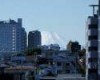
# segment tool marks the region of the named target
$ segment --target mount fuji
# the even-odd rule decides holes
[[[41,31],[42,41],[42,45],[46,45],[55,44],[60,44],[58,45],[62,48],[65,48],[66,46],[66,41],[60,36],[55,32]]]

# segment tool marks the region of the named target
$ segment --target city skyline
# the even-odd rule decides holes
[[[2,0],[0,4],[0,37],[0,80],[53,80],[62,80],[66,79],[73,80],[100,80],[100,39],[100,6],[100,0],[68,0],[12,0],[14,1],[6,0]]]
[[[32,30],[37,30],[44,31],[55,32],[65,39],[66,41],[65,43],[67,44],[69,40],[79,41],[84,47],[85,44],[85,29],[87,16],[91,14],[92,12],[91,8],[88,7],[89,4],[96,3],[96,1],[94,0],[83,0],[85,1],[79,0],[75,1],[71,0],[27,0],[29,1],[21,0],[15,0],[11,2],[10,0],[6,1],[7,0],[2,0],[0,4],[1,16],[0,20],[8,20],[10,18],[16,20],[18,18],[22,18],[23,20],[23,26],[27,31],[27,33]]]

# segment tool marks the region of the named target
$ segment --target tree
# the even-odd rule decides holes
[[[30,55],[42,54],[41,53],[41,48],[28,48],[25,52],[25,54],[29,56]]]
[[[71,52],[73,53],[78,52],[81,50],[81,44],[80,46],[79,42],[75,41],[76,42],[69,41],[68,46],[67,44],[67,49]]]

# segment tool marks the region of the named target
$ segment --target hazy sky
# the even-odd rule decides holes
[[[39,29],[41,31],[46,31],[55,32],[59,34],[66,42],[66,45],[68,41],[71,40],[75,41],[76,40],[80,42],[83,46],[85,43],[85,31],[87,16],[92,15],[92,9],[87,6],[92,3],[97,3],[98,0],[0,0],[0,20],[8,20],[9,18],[17,20],[17,18],[23,18],[23,27],[25,27],[27,32],[31,30],[34,30]]]

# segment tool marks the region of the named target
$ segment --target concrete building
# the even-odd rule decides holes
[[[33,31],[30,31],[28,35],[28,48],[30,48],[37,47],[41,45],[41,32],[37,30]]]
[[[24,28],[22,26],[22,20],[23,19],[19,18],[18,21],[11,20],[7,21],[0,21],[0,53],[9,53],[13,52],[11,53],[16,52],[20,52],[25,50],[26,48],[26,32]]]
[[[94,16],[90,16],[88,17],[88,21],[87,26],[88,24],[87,29],[87,46],[86,44],[87,48],[87,58],[86,62],[87,66],[87,76],[88,80],[97,80],[98,70],[98,65],[97,67],[98,61],[98,16],[96,15],[92,15]]]
[[[35,80],[34,75],[34,67],[32,66],[24,66],[20,65],[22,66],[18,66],[14,67],[16,66],[7,68],[4,69],[4,74],[1,74],[0,76],[1,80],[9,80],[9,79],[13,80]],[[5,76],[6,74],[6,78]],[[7,79],[7,77],[8,77],[8,78]],[[10,77],[11,78],[9,78],[9,77]],[[3,78],[4,79],[2,79],[2,78]]]
[[[44,64],[45,65],[50,64],[52,66],[51,71],[53,71],[53,74],[60,74],[64,73],[62,74],[71,73],[78,73],[78,66],[77,68],[78,64],[76,63],[77,61],[77,59],[75,54],[68,52],[70,51],[64,50],[53,50],[52,48],[52,50],[48,48],[47,50],[42,51],[41,55],[42,53],[42,55],[39,61],[43,64],[39,64],[39,65],[43,65]],[[42,61],[44,62],[41,62]]]
[[[95,14],[95,7],[98,6],[98,5],[91,5],[93,8],[93,16],[89,16],[88,18],[87,25],[87,34],[86,32],[87,39],[87,43],[86,44],[87,48],[86,57],[87,55],[86,62],[86,66],[87,64],[86,69],[86,74],[87,80],[100,80],[100,76],[99,78],[100,72],[100,39],[99,41],[100,37],[100,28],[99,30],[100,26],[100,0],[99,0],[99,6],[98,13]]]

